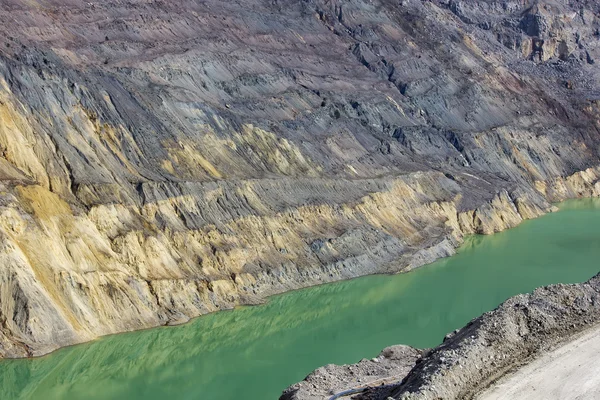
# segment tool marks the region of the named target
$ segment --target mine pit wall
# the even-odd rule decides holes
[[[452,254],[465,234],[498,232],[551,210],[551,201],[598,194],[598,162],[598,101],[595,96],[596,12],[573,13],[570,4],[554,12],[514,2],[508,16],[501,3],[462,2],[332,1],[290,2],[286,8],[270,2],[191,1],[96,3],[42,8],[20,0],[0,5],[0,110],[0,358],[39,355],[65,345],[82,342],[105,334],[184,322],[189,318],[241,304],[253,304],[286,290],[374,273],[405,271]],[[578,40],[571,64],[530,63],[531,49],[519,49],[520,44],[544,38],[543,58],[556,56],[548,38]]]
[[[0,214],[1,250],[0,302],[1,306],[0,355],[4,357],[21,357],[44,354],[62,346],[85,341],[107,334],[182,322],[200,315],[244,304],[263,302],[267,296],[303,287],[370,274],[406,271],[453,254],[465,234],[497,232],[515,226],[523,220],[539,216],[552,209],[549,202],[573,197],[596,196],[600,193],[598,168],[576,173],[568,178],[536,183],[536,189],[502,189],[490,198],[480,198],[481,205],[473,210],[460,210],[463,199],[462,185],[473,184],[471,177],[451,179],[438,172],[415,173],[390,179],[363,181],[306,181],[302,190],[314,193],[315,202],[305,205],[283,204],[286,198],[274,197],[281,204],[264,204],[257,192],[290,190],[290,183],[283,180],[238,182],[223,186],[195,185],[181,190],[192,194],[160,197],[158,187],[144,187],[146,201],[141,207],[134,204],[100,204],[77,210],[56,195],[39,185],[3,185]],[[330,191],[342,192],[347,202],[330,203]],[[215,221],[211,221],[219,210],[225,214]]]

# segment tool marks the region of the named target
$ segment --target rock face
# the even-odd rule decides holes
[[[514,296],[495,309],[472,321],[465,327],[446,336],[443,344],[434,349],[423,352],[421,358],[417,350],[408,348],[399,356],[385,361],[389,365],[386,371],[380,371],[376,374],[365,373],[365,364],[377,362],[365,360],[358,364],[347,366],[329,366],[316,370],[303,381],[288,388],[280,400],[301,400],[324,399],[351,387],[357,387],[374,381],[370,388],[355,395],[355,400],[469,399],[508,372],[526,363],[533,358],[570,338],[585,329],[597,325],[600,321],[600,274],[585,283],[569,285],[559,284],[537,289],[533,293]],[[353,378],[359,377],[361,381],[345,379],[344,385],[335,384],[347,375],[347,371],[357,371]],[[321,378],[327,372],[327,379]],[[387,384],[381,385],[381,378]]]
[[[599,104],[597,4],[588,2],[550,3],[455,1],[320,0],[144,1],[6,0],[0,8],[0,358],[36,355],[105,334],[180,322],[208,312],[263,300],[268,295],[296,288],[373,273],[399,272],[451,254],[466,233],[493,233],[550,210],[550,201],[599,193]]]

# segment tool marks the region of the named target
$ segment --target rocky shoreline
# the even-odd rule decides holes
[[[358,400],[421,399],[426,400],[441,399],[470,399],[503,376],[600,322],[600,273],[585,283],[577,284],[558,284],[540,288],[531,293],[514,296],[503,303],[497,308],[473,320],[464,327],[445,336],[443,343],[434,349],[420,350],[400,346],[386,349],[377,358],[346,366],[327,366],[316,370],[303,381],[285,389],[280,400],[308,400],[325,399],[351,388],[366,387],[351,398]]]

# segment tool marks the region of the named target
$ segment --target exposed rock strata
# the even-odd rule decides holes
[[[585,283],[569,285],[559,284],[537,289],[532,293],[512,297],[497,308],[473,320],[465,327],[446,336],[443,344],[425,353],[422,358],[416,358],[417,350],[413,350],[395,361],[386,359],[386,363],[394,365],[400,373],[395,374],[394,366],[388,366],[386,371],[380,371],[376,360],[364,360],[353,366],[330,366],[316,370],[303,381],[288,388],[281,398],[288,400],[308,400],[328,398],[334,393],[372,381],[376,383],[372,388],[351,398],[358,400],[363,399],[379,400],[400,399],[469,399],[508,372],[526,363],[536,356],[573,337],[580,332],[600,322],[600,274]],[[357,372],[344,385],[336,384],[348,370]],[[381,386],[377,379],[382,379],[385,385]],[[413,367],[406,373],[411,362]]]
[[[39,2],[12,0],[0,4],[0,312],[0,358],[36,355],[105,334],[180,322],[205,313],[265,299],[268,295],[305,286],[368,274],[404,271],[453,253],[465,233],[493,233],[550,210],[549,201],[598,193],[600,135],[598,131],[598,9],[586,2],[546,5],[520,2],[320,1],[89,1],[51,0]]]

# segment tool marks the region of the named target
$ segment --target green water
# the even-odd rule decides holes
[[[579,200],[562,203],[561,211],[521,225],[514,229],[491,236],[469,238],[457,255],[409,273],[395,276],[374,276],[302,290],[272,298],[267,305],[241,308],[202,317],[184,326],[155,329],[106,337],[91,343],[63,349],[43,358],[24,360],[5,360],[0,362],[0,399],[171,399],[230,399],[261,400],[276,399],[285,387],[301,379],[314,368],[329,363],[350,363],[377,355],[383,347],[400,343],[421,347],[431,347],[440,343],[444,335],[517,293],[527,292],[539,286],[559,282],[572,283],[586,280],[600,271],[600,200]]]

